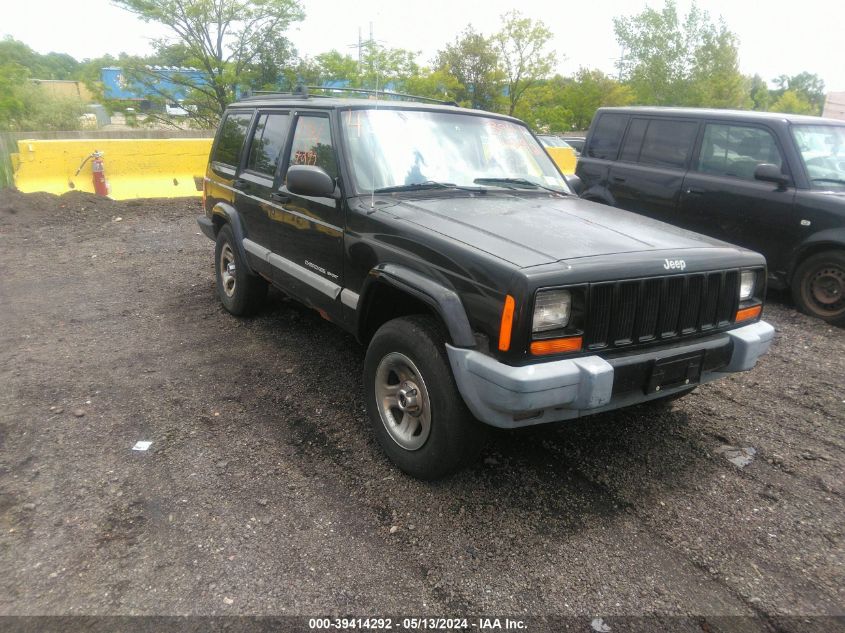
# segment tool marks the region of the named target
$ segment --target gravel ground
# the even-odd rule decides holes
[[[211,242],[197,232],[197,200],[108,201],[83,194],[23,194],[0,191],[0,239],[4,262],[0,287],[0,614],[285,614],[574,616],[588,624],[597,616],[695,616],[693,630],[805,631],[817,616],[845,614],[843,530],[845,383],[845,331],[798,314],[780,298],[771,296],[765,317],[778,328],[773,348],[754,371],[709,384],[662,411],[638,408],[546,428],[496,434],[480,460],[452,479],[430,485],[410,479],[387,463],[366,424],[360,386],[363,350],[350,336],[275,291],[257,318],[240,321],[224,312],[215,296]],[[719,628],[713,616],[755,616]],[[130,450],[137,440],[153,441],[147,453]],[[743,468],[728,459],[751,456]]]

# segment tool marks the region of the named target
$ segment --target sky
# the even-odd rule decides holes
[[[558,71],[569,75],[583,65],[613,74],[620,51],[613,34],[612,17],[633,14],[647,6],[662,7],[662,0],[591,0],[587,2],[553,2],[549,0],[485,0],[478,2],[459,0],[424,0],[418,3],[401,0],[301,0],[307,16],[288,35],[302,55],[314,55],[334,48],[354,55],[359,26],[366,40],[372,22],[374,37],[385,46],[406,48],[420,53],[419,62],[425,64],[470,22],[479,31],[489,35],[501,27],[500,15],[516,7],[528,17],[543,20],[555,35],[551,46],[560,56]],[[698,6],[717,18],[721,16],[740,41],[740,66],[744,74],[759,74],[768,81],[781,74],[793,75],[805,70],[822,76],[828,91],[845,92],[845,37],[845,3],[841,0],[803,0],[799,3],[776,0],[698,0]],[[81,59],[121,53],[144,54],[151,52],[150,40],[167,34],[159,25],[145,23],[105,0],[26,0],[22,2],[6,1],[0,12],[0,36],[10,35],[40,52],[64,52]],[[679,12],[686,13],[692,0],[678,0]]]

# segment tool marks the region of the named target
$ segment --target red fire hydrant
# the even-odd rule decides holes
[[[90,160],[92,161],[92,177],[95,194],[101,196],[108,196],[109,192],[109,186],[105,176],[105,170],[104,166],[103,153],[96,149],[94,152],[84,159],[77,170],[76,175],[80,173],[85,164]]]

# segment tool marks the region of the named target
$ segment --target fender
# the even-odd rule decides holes
[[[239,260],[244,263],[247,269],[251,274],[255,273],[249,263],[248,257],[243,245],[244,234],[242,221],[240,215],[236,209],[230,205],[224,202],[219,202],[212,208],[212,218],[217,217],[223,218],[231,226],[235,240],[235,246],[238,252]]]
[[[588,201],[615,207],[617,206],[613,197],[609,190],[603,186],[595,185],[582,192],[579,197]]]
[[[830,249],[840,249],[845,250],[845,226],[826,229],[813,234],[796,247],[791,258],[788,274],[790,282],[796,268],[807,252]]]
[[[380,264],[371,270],[365,282],[362,294],[365,298],[376,283],[385,283],[418,299],[432,307],[447,327],[453,346],[464,348],[475,348],[477,343],[461,300],[455,291],[420,273],[405,266],[394,264]]]

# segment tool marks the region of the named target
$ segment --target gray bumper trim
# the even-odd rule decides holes
[[[681,386],[655,394],[636,393],[613,397],[614,366],[597,355],[516,367],[506,365],[478,351],[454,347],[447,344],[447,351],[457,385],[468,407],[479,420],[497,427],[511,428],[572,418],[631,405],[665,396],[689,388]],[[721,334],[730,338],[733,347],[729,364],[717,372],[704,372],[701,381],[706,382],[720,377],[727,373],[751,369],[770,346],[775,331],[769,323],[759,322]],[[655,349],[625,358],[629,362],[647,361],[655,357]],[[706,339],[699,342],[691,341],[684,349],[706,348],[708,344]]]

